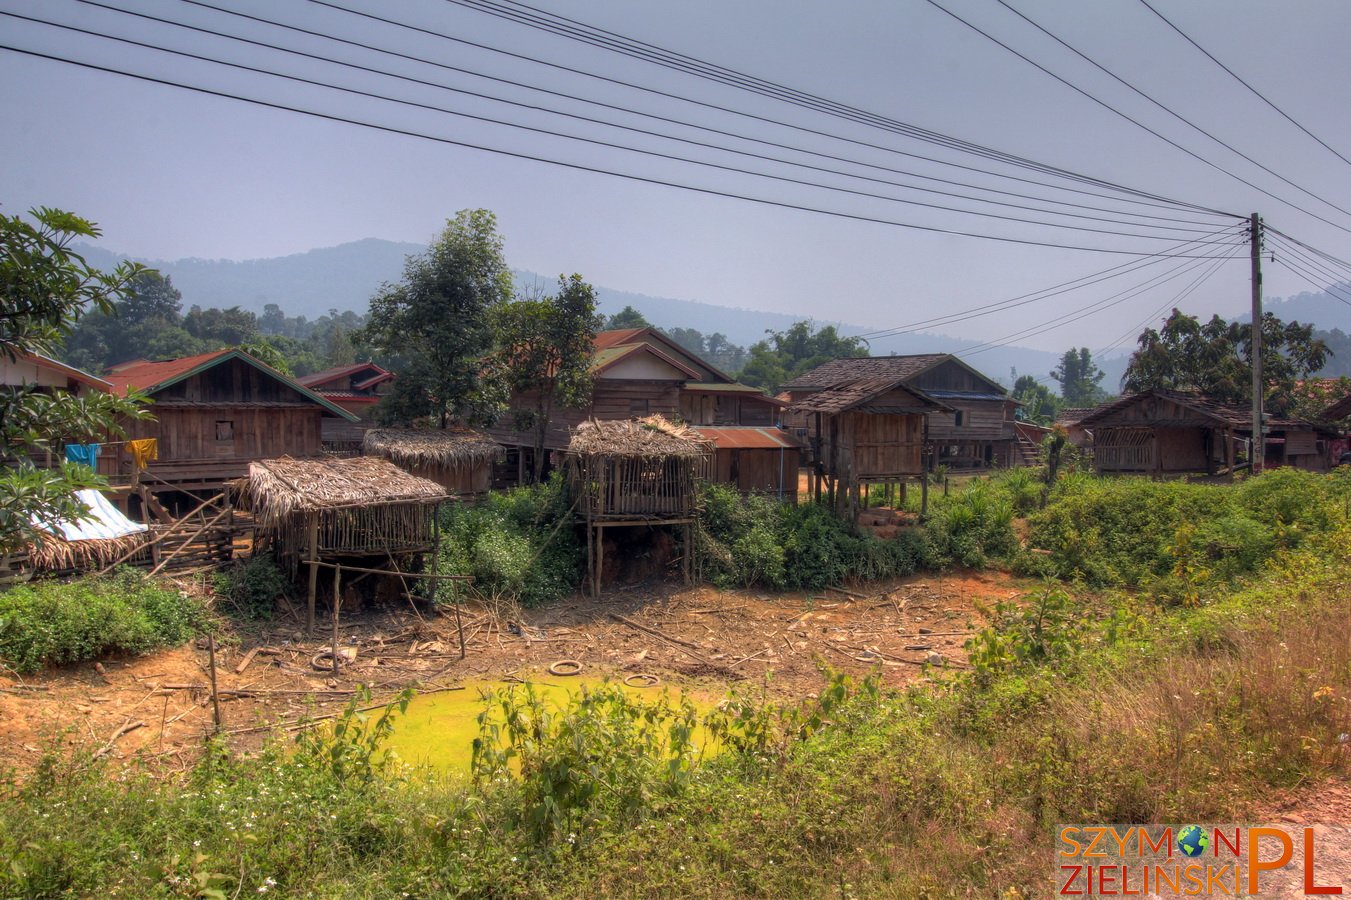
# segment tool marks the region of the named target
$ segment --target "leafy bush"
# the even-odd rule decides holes
[[[1068,477],[1057,485],[1046,508],[1030,517],[1032,545],[1049,551],[1049,561],[1040,563],[1057,577],[1079,577],[1095,585],[1159,587],[1169,594],[1194,595],[1196,584],[1222,582],[1255,572],[1279,550],[1296,548],[1311,535],[1326,534],[1337,524],[1346,520],[1351,494],[1351,476],[1338,472],[1326,476],[1286,467],[1229,485],[1207,485],[1133,478]]]
[[[289,587],[286,577],[270,556],[256,555],[245,561],[215,575],[213,579],[216,595],[245,620],[271,620],[275,611],[277,598],[285,594]]]
[[[0,595],[0,658],[19,672],[32,673],[47,665],[60,665],[84,661],[115,653],[138,654],[184,642],[208,623],[207,613],[198,601],[172,588],[144,581],[139,573],[123,569],[110,578],[86,578],[67,583],[47,582],[16,587]]]
[[[482,593],[502,595],[531,606],[549,602],[570,594],[580,583],[583,551],[573,521],[562,477],[557,475],[545,483],[492,494],[477,506],[451,506],[442,515],[441,572],[474,576],[474,588]],[[444,601],[453,596],[454,587],[448,584],[438,589],[437,598]]]
[[[893,540],[880,540],[870,535],[856,536],[824,505],[812,503],[789,504],[761,495],[744,496],[727,485],[706,485],[703,489],[699,528],[703,577],[717,585],[750,587],[757,584],[773,589],[817,590],[855,578],[868,580],[909,575],[928,558],[928,545],[923,539],[908,533]]]
[[[1012,527],[1015,510],[1014,491],[1026,491],[1026,486],[1021,480],[1006,478],[1001,482],[983,480],[974,481],[963,490],[935,500],[927,531],[936,559],[941,562],[953,562],[973,568],[984,566],[988,557],[1007,557],[1017,549],[1017,540]]]

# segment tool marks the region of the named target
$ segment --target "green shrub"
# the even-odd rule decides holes
[[[562,478],[556,475],[546,483],[493,494],[476,506],[452,506],[442,513],[443,534],[440,572],[473,576],[475,590],[482,593],[502,595],[530,606],[550,602],[570,594],[580,583],[583,554]],[[454,586],[447,584],[438,589],[437,597],[444,602],[454,596]]]
[[[66,583],[46,582],[16,587],[0,595],[0,658],[20,673],[32,673],[47,665],[61,665],[89,660],[113,653],[138,654],[182,643],[208,624],[208,616],[200,602],[173,588],[143,581],[139,572],[123,570],[108,578],[90,577]]]
[[[1007,558],[1011,556],[1018,546],[1012,525],[1015,509],[1014,489],[1021,491],[1026,487],[1022,481],[1006,477],[1001,483],[984,479],[972,482],[965,489],[934,500],[931,516],[926,529],[936,560],[943,563],[952,562],[974,568],[984,566],[988,557]]]
[[[217,598],[221,600],[241,618],[247,621],[271,619],[275,612],[277,598],[287,593],[289,586],[286,577],[270,556],[256,554],[243,563],[238,563],[214,576],[213,581]]]

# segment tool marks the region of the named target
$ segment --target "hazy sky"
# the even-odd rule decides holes
[[[497,213],[511,266],[546,273],[579,272],[594,283],[618,289],[883,327],[904,325],[1004,300],[1124,264],[1135,257],[959,237],[751,202],[586,171],[590,168],[859,217],[1043,242],[1149,253],[1226,230],[1196,256],[1238,252],[1180,304],[1190,312],[1233,314],[1247,308],[1249,271],[1237,221],[1161,201],[1131,202],[1115,191],[1013,166],[698,78],[491,15],[485,8],[537,14],[502,1],[112,0],[0,0],[0,10],[254,67],[260,74],[0,15],[0,199],[7,214],[39,204],[66,208],[98,221],[108,249],[153,259],[274,257],[367,237],[426,242],[459,208],[486,207]],[[940,0],[943,6],[1167,138],[1308,212],[1260,193],[1106,110],[922,0],[823,2],[684,0],[678,3],[536,0],[539,9],[901,123],[1204,209],[1262,216],[1290,235],[1346,260],[1350,256],[1351,166],[1269,108],[1136,0]],[[1149,0],[1156,10],[1341,155],[1351,158],[1351,4],[1338,0]],[[1211,260],[1179,257],[1092,287],[936,330],[1051,349],[1110,346],[1211,269]],[[13,47],[436,138],[379,131],[20,54]],[[1277,173],[1271,175],[1194,131],[1018,18],[1014,8],[1183,117]],[[644,135],[449,91],[471,91],[789,161],[800,166]],[[449,110],[822,185],[793,184],[457,116]],[[1298,275],[1275,247],[1277,262],[1267,265],[1267,295],[1289,296],[1330,280],[1305,259]],[[127,10],[402,75],[402,80],[130,16]],[[1151,236],[1144,238],[1043,226],[917,206],[916,202]],[[1122,302],[1045,333],[1017,333],[1124,292]],[[403,54],[405,59],[212,10],[216,6]],[[624,108],[623,112],[484,79],[484,74]],[[574,164],[568,168],[449,143],[476,145]],[[378,95],[373,97],[280,79],[271,71]],[[370,12],[425,31],[361,18],[334,6]],[[905,184],[979,196],[980,201],[918,192]],[[647,92],[580,73],[642,85]]]

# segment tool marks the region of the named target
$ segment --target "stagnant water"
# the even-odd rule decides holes
[[[470,767],[473,741],[479,734],[478,716],[485,708],[485,694],[514,684],[518,690],[524,687],[518,682],[466,682],[464,689],[413,697],[405,714],[396,717],[394,733],[385,746],[407,764],[417,767],[426,767],[439,774],[468,775]],[[550,677],[531,681],[537,695],[558,706],[564,705],[584,688],[602,685],[602,679]],[[682,695],[688,697],[700,713],[710,711],[722,698],[696,691],[683,691],[677,686],[667,685],[666,689],[674,706]],[[626,687],[625,691],[637,700],[650,703],[659,697],[663,688]],[[698,730],[695,735],[695,743],[701,743],[704,737]]]

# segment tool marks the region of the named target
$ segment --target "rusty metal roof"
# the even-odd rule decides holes
[[[800,445],[790,433],[771,427],[725,426],[693,426],[693,430],[714,444],[717,449],[799,449]]]

